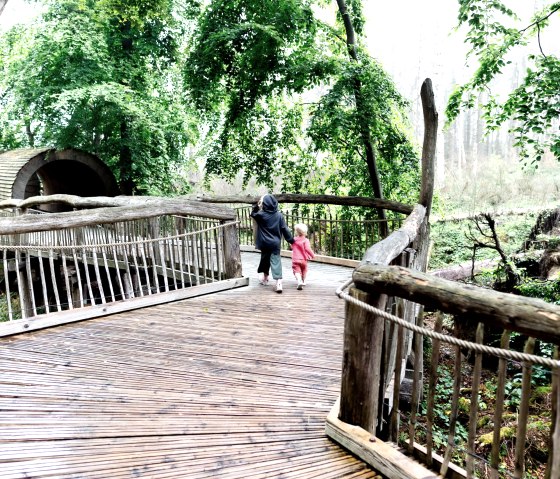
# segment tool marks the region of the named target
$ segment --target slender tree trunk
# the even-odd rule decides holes
[[[0,0],[0,15],[1,15],[6,5],[8,0]]]
[[[371,132],[367,123],[367,108],[364,102],[362,92],[362,85],[360,80],[356,78],[355,81],[354,92],[356,107],[360,121],[360,133],[364,147],[366,162],[375,198],[383,199],[383,194],[377,166],[375,150],[371,136]],[[356,49],[356,37],[351,18],[347,10],[345,0],[337,0],[338,9],[343,19],[346,33],[348,52],[351,59],[356,62],[358,61]],[[385,220],[386,217],[384,209],[377,209],[379,219]],[[382,235],[387,235],[387,223],[383,223]]]
[[[35,147],[35,137],[33,132],[31,128],[30,120],[26,118],[25,122],[25,126],[26,134],[31,148]]]
[[[129,120],[125,117],[121,120],[120,127],[120,141],[119,164],[120,187],[122,194],[131,196],[135,191],[136,186],[132,176],[132,154],[130,146],[130,137]],[[125,21],[120,25],[121,37],[121,44],[123,52],[123,62],[130,57],[133,49],[133,44],[130,32],[131,26],[129,21]]]

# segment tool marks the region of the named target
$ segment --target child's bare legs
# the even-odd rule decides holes
[[[294,275],[296,278],[298,283],[297,288],[298,290],[302,290],[304,284],[302,272],[303,269],[300,261],[294,261],[292,264],[292,268]]]

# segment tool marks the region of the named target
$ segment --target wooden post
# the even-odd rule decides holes
[[[223,245],[224,251],[225,273],[225,279],[239,278],[242,276],[241,253],[239,243],[237,228],[237,224],[230,224],[223,227]]]
[[[360,307],[350,303],[346,303],[342,373],[339,419],[346,423],[358,426],[375,435],[379,405],[379,395],[382,354],[382,348],[385,320],[376,316]],[[383,310],[387,299],[386,295],[374,295],[352,288],[350,294],[361,301]]]
[[[423,109],[424,123],[424,135],[422,153],[422,183],[419,203],[426,207],[426,218],[429,217],[432,202],[434,185],[435,171],[435,162],[438,124],[438,114],[436,109],[431,79],[427,78],[423,83],[421,89],[421,97]]]

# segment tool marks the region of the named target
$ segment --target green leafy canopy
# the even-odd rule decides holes
[[[468,26],[467,40],[471,46],[470,55],[474,55],[478,62],[478,67],[470,81],[463,85],[457,87],[449,99],[446,111],[448,124],[454,120],[462,109],[472,108],[476,105],[479,93],[484,92],[488,99],[479,105],[483,110],[488,130],[494,130],[510,120],[515,122],[510,131],[515,135],[515,145],[519,150],[521,159],[535,163],[540,160],[547,148],[560,160],[560,136],[554,127],[560,116],[560,60],[557,56],[544,53],[540,40],[540,32],[549,25],[549,20],[554,16],[560,16],[560,2],[551,2],[535,14],[523,29],[505,25],[519,23],[519,17],[500,0],[459,0],[459,24]],[[491,94],[492,82],[502,73],[504,68],[509,62],[507,55],[513,50],[526,46],[531,38],[536,38],[541,53],[528,55],[529,66],[520,84],[510,92],[504,102]]]

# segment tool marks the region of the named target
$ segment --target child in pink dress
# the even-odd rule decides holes
[[[292,245],[292,270],[298,282],[297,289],[302,290],[305,284],[305,280],[307,273],[307,261],[315,256],[311,248],[310,243],[307,237],[307,226],[304,224],[296,224],[294,227],[295,233],[294,238],[294,242]]]

